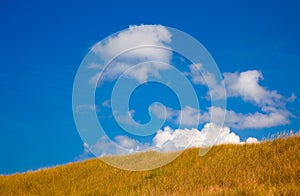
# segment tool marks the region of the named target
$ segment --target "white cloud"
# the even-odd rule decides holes
[[[155,114],[158,118],[167,120],[170,122],[183,125],[187,127],[196,127],[200,124],[211,121],[209,120],[213,112],[214,122],[223,122],[224,113],[226,114],[224,125],[235,129],[248,129],[252,128],[256,129],[267,128],[289,124],[290,120],[289,119],[292,115],[285,107],[286,102],[290,100],[291,101],[295,99],[295,95],[292,94],[291,98],[286,98],[274,91],[269,91],[258,84],[258,80],[252,79],[260,72],[254,72],[250,71],[240,73],[242,79],[237,79],[243,82],[236,81],[236,82],[230,81],[227,86],[237,85],[236,86],[246,85],[253,86],[246,90],[247,86],[242,90],[239,89],[242,87],[229,87],[231,88],[229,96],[241,96],[244,101],[248,100],[261,107],[261,111],[250,113],[239,113],[232,110],[227,110],[217,107],[210,107],[208,111],[202,112],[198,109],[187,106],[180,110],[175,110],[171,108],[155,104],[150,106],[149,110]],[[227,73],[227,80],[233,80],[229,79],[240,74],[235,73],[231,75]],[[126,121],[128,118],[128,114],[126,119],[122,117],[124,123],[133,121]],[[259,93],[255,94],[256,89]]]
[[[224,80],[226,87],[228,97],[240,97],[244,101],[252,103],[257,106],[260,106],[262,112],[257,112],[245,114],[235,112],[231,110],[227,111],[225,123],[228,126],[239,129],[250,128],[267,128],[282,125],[289,124],[289,117],[293,115],[287,110],[285,106],[288,101],[293,101],[295,97],[294,93],[289,99],[283,96],[274,90],[269,90],[259,84],[259,81],[263,79],[263,75],[260,71],[254,70],[250,70],[245,72],[237,73],[239,72],[231,73],[224,73]]]
[[[222,96],[226,94],[228,98],[233,97],[241,97],[245,101],[253,103],[259,106],[269,106],[284,107],[286,102],[293,102],[297,97],[292,93],[291,97],[287,98],[280,94],[275,90],[269,90],[259,84],[259,81],[264,79],[263,75],[260,71],[256,70],[250,70],[242,72],[233,72],[235,73],[225,72],[224,75],[224,82],[226,90],[226,93],[224,93],[221,84],[218,83],[212,73],[203,71],[201,64],[193,64],[189,66],[190,72],[185,74],[191,77],[193,83],[208,86],[210,86],[209,93],[217,98],[222,98]]]
[[[118,144],[123,147],[127,149],[129,149],[138,150],[139,142],[135,140],[131,139],[126,136],[118,135],[120,136],[116,136],[115,139],[117,143]]]
[[[130,152],[134,152],[147,150],[151,148],[148,144],[143,144],[136,140],[130,138],[126,136],[125,136],[120,135],[115,137],[116,143],[117,144],[122,147],[130,151]]]
[[[139,152],[149,150],[154,148],[147,143],[143,144],[136,140],[135,140],[123,135],[119,135],[114,138],[115,141],[111,141],[107,136],[104,136],[100,137],[96,143],[92,145],[88,145],[87,143],[84,143],[84,151],[82,154],[75,158],[75,160],[83,160],[93,156],[92,155],[99,157],[107,155],[116,155],[131,154],[137,152]]]
[[[247,138],[245,143],[251,144],[254,143],[258,143],[259,142],[256,138],[250,137],[248,138]]]
[[[99,82],[99,79],[101,75],[101,72],[96,74],[91,78],[89,79],[88,84],[89,84],[94,87],[96,87]]]
[[[193,64],[189,66],[190,72],[185,74],[189,76],[190,76],[193,83],[196,84],[200,84],[209,88],[209,92],[208,92],[207,96],[212,98],[215,99],[223,99],[226,97],[226,93],[224,89],[223,83],[218,82],[216,79],[214,74],[206,71],[202,69],[202,64]]]
[[[103,60],[104,64],[109,63],[109,66],[104,69],[104,65],[102,66],[103,72],[102,74],[103,80],[114,80],[130,68],[142,62],[153,61],[165,63],[169,63],[172,55],[171,51],[167,49],[157,48],[160,47],[169,48],[166,44],[171,42],[171,34],[164,26],[158,25],[142,25],[138,26],[130,26],[128,30],[120,32],[115,36],[110,38],[104,43],[98,43],[91,49]],[[166,69],[168,68],[160,63],[150,63],[140,66],[127,73],[133,78],[140,82],[146,81],[149,75],[158,76],[159,70]],[[89,83],[93,84],[98,77],[95,76],[95,78],[91,79]],[[96,68],[95,64],[91,64],[89,68]],[[114,60],[110,62],[113,58]]]
[[[216,125],[212,123],[208,123],[200,130],[194,128],[190,129],[176,129],[174,130],[167,125],[163,130],[158,130],[151,144],[146,143],[142,143],[136,140],[123,135],[119,135],[114,138],[115,142],[109,140],[107,136],[102,136],[95,144],[90,146],[86,143],[84,143],[84,151],[82,155],[78,156],[79,158],[76,160],[81,160],[85,158],[91,157],[91,153],[94,153],[95,156],[116,155],[128,154],[150,150],[154,150],[164,152],[168,152],[180,150],[193,147],[204,147],[222,144],[236,144],[255,143],[260,142],[255,138],[251,137],[246,140],[246,142],[241,142],[239,136],[232,132],[230,130],[228,127],[223,127]]]
[[[190,127],[194,126],[194,127],[205,122],[209,120],[210,117],[208,113],[203,113],[202,115],[200,110],[189,106],[185,106],[182,110],[175,110],[169,107],[166,107],[160,104],[152,104],[149,108],[149,109],[154,115],[160,119],[165,119],[179,125],[179,124],[184,125]]]
[[[212,123],[208,123],[204,128],[205,129],[201,131],[204,131],[206,129],[211,132],[215,133],[219,131],[219,134],[216,141],[216,144],[238,144],[240,143],[240,139],[239,136],[232,132],[230,132],[230,128],[228,127],[221,127],[216,125]],[[213,129],[215,130],[212,130]]]
[[[101,107],[111,108],[111,100],[107,99],[108,100],[103,101],[101,105],[103,106]]]
[[[247,138],[245,141],[241,141],[238,135],[230,131],[230,128],[226,127],[221,127],[216,125],[212,123],[208,123],[200,130],[194,128],[190,129],[173,129],[167,126],[162,130],[158,130],[151,144],[146,143],[144,144],[138,141],[133,139],[126,136],[120,135],[115,137],[115,142],[110,141],[107,136],[103,136],[93,145],[89,145],[86,143],[82,144],[84,149],[82,154],[74,158],[75,161],[80,161],[95,156],[116,155],[133,154],[131,153],[141,152],[149,150],[155,150],[163,152],[170,152],[184,149],[194,147],[206,147],[210,145],[231,144],[251,144],[260,142],[257,138],[251,137]],[[219,135],[209,135],[208,132],[219,132]],[[300,130],[294,133],[294,135],[299,135]]]
[[[113,58],[117,55],[129,49],[146,45],[151,46],[165,46],[165,43],[171,42],[171,35],[169,31],[163,26],[159,25],[139,25],[141,26],[131,25],[128,30],[120,32],[117,36],[110,38],[105,45],[97,44],[91,49],[101,57],[107,62]],[[124,61],[135,59],[148,58],[152,60],[162,61],[165,62],[170,58],[168,53],[160,53],[160,51],[157,51],[150,48],[146,48],[139,50],[135,50],[129,53],[124,56]]]
[[[208,117],[206,114],[202,115],[201,114],[200,110],[195,108],[189,107],[191,106],[187,106],[178,112],[179,115],[177,116],[176,123],[179,124],[189,126],[197,126],[202,123],[204,122],[202,121],[207,121]]]
[[[92,145],[90,145],[90,150],[96,157],[108,155],[114,155],[125,154],[129,154],[130,152],[113,142],[106,136],[101,136],[96,143]]]
[[[172,151],[184,149],[188,147],[199,147],[208,146],[216,144],[228,144],[226,143],[241,144],[240,138],[227,127],[221,127],[216,125],[212,123],[207,123],[202,130],[194,129],[196,128],[188,129],[176,129],[174,130],[167,126],[163,130],[159,130],[153,139],[153,144],[158,150],[163,151]],[[209,134],[211,132],[220,134],[218,135],[213,135]]]
[[[75,111],[77,113],[84,113],[92,111],[97,111],[97,112],[99,111],[99,107],[97,105],[93,104],[82,104],[84,105],[80,105],[76,106]]]
[[[165,119],[171,121],[173,121],[174,118],[178,118],[180,113],[180,111],[172,109],[173,108],[167,107],[166,107],[160,103],[154,102],[156,103],[151,104],[149,108],[149,111],[153,113],[157,118],[161,119]]]
[[[281,106],[284,104],[283,101],[284,97],[281,95],[276,92],[278,91],[271,91],[261,86],[259,83],[260,80],[263,80],[263,75],[260,71],[254,70],[250,70],[245,72],[237,73],[239,72],[231,73],[224,73],[224,81],[226,86],[227,94],[228,97],[240,97],[245,101],[252,102],[260,106],[264,106],[268,105],[275,106]]]
[[[223,74],[227,97],[240,97],[243,101],[251,103],[255,106],[259,106],[262,110],[252,113],[245,113],[247,114],[240,113],[230,110],[226,110],[212,106],[208,112],[211,115],[213,109],[216,118],[222,118],[222,114],[226,112],[225,126],[238,129],[255,128],[267,128],[290,123],[289,118],[292,114],[286,109],[286,102],[293,102],[297,97],[293,94],[288,99],[274,90],[269,90],[258,83],[264,78],[261,72],[256,70],[247,70],[249,71],[230,73],[228,72]],[[210,94],[220,98],[224,95],[221,86],[216,81],[213,74],[203,72],[201,64],[190,65],[190,72],[186,74],[190,76],[194,84],[208,85],[212,87],[208,90]],[[206,116],[205,120],[208,120],[207,115]]]
[[[160,78],[161,77],[159,73],[160,70],[166,70],[170,67],[166,65],[168,64],[157,63],[155,62],[147,62],[149,63],[145,63],[138,65],[132,66],[130,70],[129,68],[124,74],[131,77],[131,78],[135,79],[139,82],[142,83],[146,82],[149,76],[154,76],[152,77]]]
[[[116,114],[115,117],[118,122],[123,124],[132,125],[138,125],[138,124],[133,118],[135,111],[136,110],[131,110],[129,111],[125,114]]]
[[[290,102],[294,102],[296,100],[297,96],[293,93],[292,94],[290,97],[288,97],[287,101]]]
[[[149,106],[149,111],[154,114],[157,118],[162,119],[166,119],[170,120],[171,119],[173,114],[172,114],[173,112],[171,108],[167,108],[163,105],[159,103],[154,103]],[[169,111],[169,112],[167,111],[168,109]]]
[[[201,73],[202,65],[203,64],[193,64],[189,66],[190,72],[185,74],[191,77],[193,83],[196,84],[206,85],[206,83]]]
[[[83,154],[79,154],[81,155],[75,157],[74,160],[77,161],[81,161],[94,156],[93,155],[90,151],[89,148],[89,147],[87,143],[83,143],[83,147],[84,149],[82,153]]]
[[[262,112],[247,113],[245,114],[236,112],[232,110],[228,110],[218,107],[211,106],[206,112],[202,112],[198,109],[187,106],[180,110],[173,110],[172,108],[166,107],[160,104],[153,104],[149,107],[149,111],[153,113],[156,117],[160,119],[164,119],[175,124],[187,127],[196,127],[201,124],[210,122],[213,113],[214,118],[212,122],[223,122],[224,114],[225,113],[224,125],[231,128],[238,129],[248,129],[252,128],[255,129],[268,128],[283,125],[290,123],[289,118],[292,114],[285,109],[276,108],[271,106],[262,108]],[[118,116],[119,121],[125,124],[132,124],[132,120],[134,111],[130,111],[127,115],[122,115]]]
[[[93,154],[94,156],[99,157],[107,155],[115,155],[130,154],[134,152],[137,147],[133,145],[131,147],[133,148],[126,148],[126,146],[121,146],[126,144],[126,141],[129,145],[130,141],[131,143],[130,139],[125,136],[117,136],[119,140],[118,142],[120,142],[119,144],[116,142],[111,141],[107,136],[101,136],[96,143],[92,145],[87,145],[88,147],[87,149],[85,146],[84,151],[80,157],[85,157],[87,158],[91,156],[88,154]],[[136,145],[139,143],[135,144]]]
[[[267,128],[282,125],[288,124],[289,122],[290,113],[286,110],[274,109],[272,112],[264,113],[257,112],[253,113],[241,114],[243,113],[237,113],[234,111],[230,110],[226,110],[225,125],[226,126],[237,129],[262,128]],[[209,113],[214,112],[216,118],[220,117],[221,119],[223,112],[224,114],[224,109],[217,107],[212,107],[209,109]]]
[[[88,68],[93,69],[101,69],[101,65],[96,63],[90,63],[88,67]]]

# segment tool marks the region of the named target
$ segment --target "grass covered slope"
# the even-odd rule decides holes
[[[198,156],[200,149],[189,149],[185,151],[174,161],[164,167],[153,170],[141,172],[133,172],[116,169],[96,159],[92,159],[82,162],[74,163],[42,170],[35,172],[30,172],[8,176],[0,176],[0,195],[173,195],[204,195],[211,194],[216,195],[220,194],[233,195],[276,195],[280,194],[287,195],[300,195],[300,136],[293,136],[293,137],[255,144],[237,145],[222,145],[213,147],[206,155],[202,157]]]

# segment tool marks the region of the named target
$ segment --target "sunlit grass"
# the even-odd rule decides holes
[[[257,144],[233,145],[221,145],[213,147],[205,156],[199,156],[199,149],[189,149],[185,151],[174,161],[163,167],[152,170],[140,172],[136,171],[128,171],[117,169],[104,163],[98,159],[92,159],[82,162],[73,163],[58,167],[8,176],[0,176],[0,195],[209,195],[300,195],[300,136],[293,136],[286,138],[282,138]],[[147,164],[153,164],[159,155],[153,152],[147,152],[143,155],[145,159],[136,159],[139,161],[143,161]],[[106,159],[128,164],[128,157],[123,156],[121,157],[106,157]],[[136,163],[133,160],[131,164]]]

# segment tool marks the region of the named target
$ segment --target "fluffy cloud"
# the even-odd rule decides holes
[[[89,79],[88,84],[94,87],[96,87],[98,85],[100,77],[101,77],[101,72],[100,72],[98,73],[97,73],[92,77]]]
[[[90,146],[86,143],[83,144],[84,149],[83,153],[75,158],[75,161],[79,161],[84,160],[88,158],[96,156],[115,155],[132,154],[132,153],[150,150],[154,150],[164,152],[170,152],[180,150],[187,148],[196,147],[205,147],[213,145],[226,144],[251,144],[260,142],[257,138],[251,137],[247,138],[245,141],[241,141],[238,135],[230,131],[230,128],[226,127],[221,127],[216,125],[212,123],[206,123],[202,130],[194,129],[173,129],[167,126],[162,130],[158,130],[151,144],[146,143],[146,144],[141,143],[138,141],[125,136],[120,135],[115,137],[115,142],[110,141],[106,136],[101,137],[95,144]],[[298,131],[293,131],[295,135],[300,135],[300,130]],[[209,135],[210,132],[219,133],[216,135]]]
[[[269,90],[259,84],[259,81],[263,79],[263,75],[260,71],[254,70],[250,70],[245,72],[237,73],[239,72],[231,73],[224,73],[224,80],[226,87],[228,97],[241,97],[242,100],[252,103],[257,106],[261,107],[261,112],[250,113],[246,114],[237,113],[233,111],[227,111],[226,120],[226,125],[230,126],[230,127],[239,129],[248,128],[265,128],[288,124],[290,122],[289,119],[292,115],[286,108],[286,103],[294,100],[295,96],[294,94],[289,98],[285,97],[274,90]]]
[[[188,73],[186,73],[186,75],[191,77],[192,82],[195,84],[200,84],[209,87],[209,91],[207,95],[208,97],[212,97],[215,99],[224,99],[226,96],[226,92],[224,91],[224,87],[222,83],[218,83],[213,73],[208,72],[202,69],[202,64],[193,64],[189,66],[190,72]]]
[[[224,73],[224,81],[226,86],[227,96],[230,97],[240,97],[245,101],[252,102],[260,106],[264,106],[268,105],[275,106],[281,106],[284,104],[283,101],[284,97],[273,90],[273,91],[268,90],[260,85],[259,81],[263,79],[263,77],[262,73],[256,70],[250,70],[245,72],[237,73],[239,72],[231,73]]]
[[[189,126],[197,126],[201,123],[203,123],[203,121],[207,121],[208,117],[207,115],[202,115],[199,109],[193,108],[189,106],[187,106],[182,109],[182,110],[178,112],[179,115],[177,116],[176,123],[179,124]]]
[[[214,112],[216,118],[222,118],[222,113],[226,112],[225,120],[224,124],[229,127],[237,129],[260,128],[266,128],[271,127],[288,124],[289,122],[289,118],[290,114],[288,111],[284,110],[277,109],[271,112],[267,113],[261,113],[259,112],[243,114],[244,113],[236,113],[235,111],[229,110],[225,110],[221,108],[217,107],[212,107],[209,109],[209,113]]]
[[[84,150],[82,154],[76,157],[75,156],[75,161],[80,161],[94,156],[99,157],[107,155],[117,155],[132,154],[132,153],[144,151],[154,149],[152,145],[151,147],[148,143],[143,144],[136,140],[135,140],[123,135],[119,135],[114,138],[114,141],[112,141],[106,136],[104,136],[100,137],[96,143],[92,145],[90,145],[86,143],[83,144]]]
[[[130,151],[125,149],[126,148],[121,147],[121,145],[118,145],[110,140],[107,136],[101,136],[95,144],[89,146],[89,148],[90,152],[94,154],[96,156],[114,155],[126,154],[130,154]]]
[[[122,136],[120,135],[115,137],[116,144],[127,150],[131,152],[142,151],[148,150],[152,147],[147,144],[143,144],[136,140],[129,138],[126,136]]]
[[[295,100],[296,96],[294,94],[289,98],[287,98],[273,90],[272,91],[265,88],[259,84],[259,79],[263,77],[260,71],[247,71],[239,73],[224,73],[225,79],[224,79],[228,93],[228,97],[240,97],[243,101],[251,103],[261,108],[260,111],[249,113],[241,113],[231,110],[227,110],[217,107],[211,107],[206,111],[201,111],[198,109],[187,106],[180,110],[175,110],[158,104],[154,104],[150,106],[149,110],[160,119],[165,119],[172,123],[179,124],[189,127],[195,127],[202,123],[209,122],[213,112],[215,122],[223,122],[224,113],[226,113],[225,120],[225,126],[236,129],[249,129],[251,128],[256,129],[267,128],[289,124],[290,120],[289,119],[292,115],[286,108],[286,103]],[[201,64],[192,66],[190,76],[194,76],[192,78],[193,82],[204,85],[205,83],[202,76],[196,76],[196,70],[194,74],[192,69],[201,68]],[[212,78],[210,82],[218,86],[214,81]],[[214,90],[217,91],[219,87],[215,87]]]
[[[293,94],[288,99],[274,90],[269,90],[259,84],[260,80],[263,80],[263,75],[260,71],[254,70],[247,70],[249,71],[230,73],[228,72],[224,73],[224,82],[226,89],[227,98],[236,97],[240,97],[243,101],[251,103],[256,106],[260,107],[261,111],[246,114],[240,113],[230,110],[226,110],[212,106],[207,113],[210,114],[214,111],[216,115],[220,114],[220,118],[222,117],[221,113],[226,112],[225,125],[235,129],[258,128],[267,128],[281,125],[285,125],[289,123],[289,119],[292,115],[286,108],[286,102],[293,102],[297,97]],[[208,86],[210,86],[210,94],[220,98],[224,95],[221,87],[216,81],[213,74],[209,73],[201,72],[202,68],[202,64],[194,64],[189,66],[190,72],[185,75],[190,76],[193,83]],[[207,115],[206,116],[205,120],[208,120]]]
[[[118,114],[115,115],[115,117],[117,120],[119,122],[123,124],[132,125],[136,125],[138,124],[134,121],[133,117],[135,112],[135,110],[131,110],[129,111],[125,114],[124,115]]]
[[[173,110],[172,108],[166,107],[160,103],[154,103],[150,105],[149,110],[150,112],[154,114],[157,118],[162,119],[173,120],[171,119],[175,116],[177,116],[177,111]]]
[[[130,26],[128,30],[120,32],[117,36],[110,38],[105,45],[97,44],[93,47],[93,51],[99,55],[103,60],[108,61],[115,57],[117,55],[129,49],[130,49],[142,46],[165,46],[164,42],[165,43],[171,42],[171,35],[169,31],[163,26],[159,25],[142,25],[138,26],[132,25],[134,26]],[[170,57],[168,53],[160,53],[160,51],[157,51],[150,48],[143,48],[145,49],[135,50],[130,52],[123,56],[125,62],[130,60],[137,59],[148,58],[152,60],[163,61],[163,62],[168,61]]]
[[[149,107],[149,111],[151,112],[157,117],[161,119],[165,119],[179,125],[180,124],[189,127],[198,126],[198,125],[208,121],[210,117],[208,113],[203,113],[198,109],[189,106],[185,106],[182,110],[175,110],[171,108],[163,106],[164,105],[158,104],[153,104]]]
[[[259,81],[264,79],[263,75],[260,71],[256,70],[250,70],[243,72],[233,72],[235,73],[226,72],[223,74],[224,78],[224,82],[226,90],[225,92],[221,85],[216,80],[213,73],[203,71],[201,64],[193,64],[189,66],[190,72],[186,73],[186,75],[191,77],[192,82],[195,84],[199,84],[210,87],[209,94],[217,98],[224,98],[225,94],[227,98],[234,97],[241,97],[245,101],[253,103],[259,106],[268,106],[266,105],[275,106],[279,106],[281,107],[285,105],[285,102],[291,102],[295,100],[296,97],[293,93],[290,98],[286,98],[274,90],[269,90],[259,84]]]
[[[93,152],[96,156],[113,155],[129,154],[149,150],[155,150],[163,152],[168,152],[180,150],[192,147],[204,147],[222,144],[235,144],[254,143],[259,141],[255,138],[248,138],[245,142],[241,142],[239,136],[232,132],[230,130],[228,127],[221,127],[216,125],[212,123],[206,123],[202,130],[199,130],[194,128],[190,129],[176,129],[174,130],[167,126],[162,130],[158,130],[155,136],[152,141],[152,144],[143,144],[138,141],[133,139],[126,136],[120,135],[115,137],[113,142],[109,140],[106,136],[101,137],[94,145],[90,146],[85,143],[84,145],[85,149],[83,154],[87,155]],[[217,134],[209,134],[211,133],[219,133]]]
[[[149,76],[152,76],[156,78],[160,78],[161,77],[159,71],[162,70],[166,70],[170,67],[166,64],[164,64],[160,62],[149,62],[145,63],[136,65],[129,65],[132,66],[131,68],[126,70],[126,72],[124,72],[125,75],[137,80],[138,82],[142,83],[146,82]]]
[[[258,143],[259,142],[256,138],[250,137],[248,138],[247,138],[245,143],[251,144],[254,143]]]
[[[169,48],[166,44],[171,42],[171,34],[164,26],[158,25],[142,25],[138,26],[130,26],[128,30],[120,32],[115,36],[110,38],[104,43],[97,43],[91,50],[102,59],[104,64],[101,67],[94,63],[91,63],[90,68],[94,68],[99,67],[103,71],[101,74],[101,81],[110,80],[114,80],[130,68],[134,68],[130,72],[124,73],[140,82],[145,82],[149,75],[155,76],[159,76],[159,70],[165,69],[169,68],[163,64],[164,63],[169,63],[172,56],[171,50],[162,48]],[[93,85],[99,80],[100,74],[96,74],[93,78],[90,79],[89,83]],[[147,62],[149,61],[155,61],[163,63],[147,63],[142,66],[134,66],[142,62]],[[108,63],[111,63],[105,69],[104,65]]]
[[[236,112],[232,110],[226,110],[222,108],[218,107],[210,107],[207,112],[202,112],[198,109],[187,106],[180,110],[174,110],[171,108],[163,106],[159,104],[154,104],[149,107],[149,111],[153,113],[157,118],[166,120],[175,124],[187,127],[196,127],[200,124],[209,122],[213,112],[214,118],[214,122],[223,122],[224,114],[225,113],[224,125],[231,128],[238,129],[257,129],[273,127],[283,125],[290,123],[289,118],[292,114],[285,109],[270,107],[267,109],[262,108],[262,112],[247,113],[245,114]],[[131,120],[134,114],[135,113],[132,111],[125,116],[117,116],[121,123],[129,124],[133,122]]]
[[[216,144],[225,144],[230,143],[237,144],[241,143],[239,136],[234,133],[232,133],[228,127],[221,127],[216,125],[212,123],[207,123],[202,130],[194,129],[196,128],[188,129],[176,129],[174,130],[169,127],[165,127],[163,130],[159,130],[156,135],[153,139],[153,145],[161,151],[171,151],[184,149],[188,147],[197,147],[210,146]],[[219,133],[218,135],[213,135],[209,134],[210,132]]]

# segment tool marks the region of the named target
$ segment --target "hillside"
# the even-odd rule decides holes
[[[222,145],[213,147],[206,155],[202,157],[198,156],[199,149],[189,149],[185,151],[173,162],[161,168],[153,170],[141,172],[133,172],[116,169],[96,159],[92,159],[82,162],[73,163],[48,169],[44,169],[34,172],[30,172],[8,176],[0,176],[0,195],[110,195],[225,195],[300,195],[300,136],[294,136],[284,139],[278,139],[258,144],[232,145]]]

